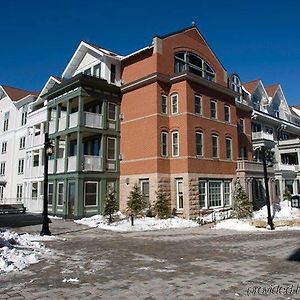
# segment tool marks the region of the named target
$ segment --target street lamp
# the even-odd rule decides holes
[[[53,153],[53,148],[54,148],[49,139],[48,133],[46,131],[45,135],[44,146],[44,185],[43,206],[43,218],[42,229],[40,233],[41,236],[48,235],[50,237],[51,233],[49,229],[48,207],[48,157],[52,155]]]
[[[264,177],[266,196],[266,201],[268,217],[267,218],[267,222],[271,230],[273,230],[275,229],[271,215],[270,200],[268,183],[267,166],[267,159],[269,164],[270,160],[270,152],[267,156],[266,153],[269,152],[268,149],[265,148],[267,147],[262,146],[261,149],[262,158],[263,166]]]

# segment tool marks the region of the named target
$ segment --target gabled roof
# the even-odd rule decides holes
[[[242,84],[247,91],[252,94],[255,90],[261,80],[259,79],[254,80],[249,82],[243,83]]]
[[[163,39],[179,34],[184,32],[192,30],[196,30],[196,31],[198,34],[202,39],[205,44],[209,49],[215,57],[225,71],[226,71],[226,69],[215,53],[209,45],[207,41],[193,21],[193,25],[187,27],[171,33],[160,36],[157,35],[153,37],[159,37],[157,38]]]
[[[36,92],[34,92],[26,90],[15,88],[10,86],[2,85],[1,86],[2,88],[9,98],[13,101],[18,101],[23,98],[30,95],[34,95],[36,96],[40,93]]]
[[[96,49],[100,51],[102,51],[109,55],[114,56],[122,56],[105,48],[95,44],[85,41],[82,41],[85,43]]]
[[[275,84],[265,87],[265,89],[269,97],[273,97],[278,89],[279,88],[279,84]]]

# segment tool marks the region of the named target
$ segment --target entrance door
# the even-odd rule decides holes
[[[74,210],[76,190],[76,186],[75,182],[69,182],[68,187],[68,218],[74,218]]]

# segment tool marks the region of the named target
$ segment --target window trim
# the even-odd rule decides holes
[[[211,157],[214,159],[219,159],[220,155],[219,150],[219,135],[214,133],[211,136],[211,148],[212,146],[211,151],[212,151],[211,153]],[[213,144],[213,138],[216,137],[217,139],[217,156],[214,156],[213,149],[214,149]]]
[[[53,200],[54,196],[53,198],[54,194],[54,183],[52,182],[48,182],[48,188],[47,186],[48,190],[48,196],[47,194],[48,198],[48,206],[52,206],[53,204],[53,202],[54,198]],[[50,204],[49,199],[50,189],[49,188],[50,185],[52,185],[52,201]]]
[[[0,161],[0,174],[1,176],[5,176],[5,173],[6,169],[5,171],[6,167],[6,161],[2,161],[1,163]]]
[[[178,114],[179,112],[179,98],[178,93],[173,93],[170,95],[171,105],[171,114],[174,115]],[[177,100],[176,107],[176,112],[174,112],[173,107],[173,97],[175,97],[175,95]]]
[[[7,141],[3,141],[1,145],[1,154],[3,154],[7,152]],[[6,145],[5,146],[5,147],[2,146]]]
[[[210,102],[210,118],[214,120],[217,120],[218,118],[218,113],[217,104],[217,100],[213,99],[211,99]],[[212,113],[212,103],[216,104],[215,105],[215,115],[213,118]]]
[[[116,144],[117,138],[108,136],[107,139],[107,160],[115,161],[116,160],[117,152],[116,154],[117,150],[116,152],[117,148],[117,142]],[[108,156],[109,150],[108,152],[109,148],[108,150],[109,145],[108,140],[114,140],[114,158],[109,158]]]
[[[172,157],[179,157],[180,155],[179,139],[179,131],[177,130],[173,131],[172,132]],[[177,146],[177,152],[178,152],[175,156],[174,151],[174,135],[177,134],[177,141],[178,139]]]
[[[168,96],[165,94],[161,94],[161,112],[163,115],[167,115],[168,113]],[[163,98],[165,101],[165,113],[163,110]]]
[[[98,190],[99,182],[97,181],[91,181],[87,180],[89,181],[84,181],[84,207],[97,207],[98,205],[98,197],[99,193]],[[86,184],[88,183],[96,183],[96,204],[94,205],[86,205]]]
[[[22,150],[26,148],[26,136],[22,136],[21,138],[20,136],[19,143],[19,150]]]
[[[59,190],[59,186],[62,185],[64,190],[64,182],[63,181],[59,181],[58,183],[57,181],[57,194],[56,192],[57,198],[56,203],[58,207],[63,207],[64,205],[64,198],[63,196],[62,202],[62,204],[59,204],[59,193],[60,195]],[[64,191],[63,191],[62,195],[64,195]]]
[[[169,133],[166,131],[161,131],[161,156],[165,158],[166,158],[170,155],[168,155],[169,150],[168,147],[169,149],[168,143],[168,139]],[[163,151],[163,138],[164,134],[166,137],[166,153],[164,156]]]
[[[196,157],[203,158],[204,156],[204,135],[202,131],[198,130],[196,130],[195,133],[195,137],[196,153]],[[198,154],[197,151],[198,147],[197,146],[197,135],[201,135],[201,154]]]
[[[24,158],[20,158],[18,161],[18,174],[24,174],[25,160]],[[21,169],[20,167],[21,165]]]
[[[208,200],[207,204],[208,208],[219,208],[224,207],[223,202],[224,204],[223,199],[223,182],[225,181],[221,180],[209,180],[207,181],[208,183],[208,191],[207,189],[208,195],[207,200]],[[220,187],[221,205],[219,206],[212,206],[208,205],[210,204],[209,194],[210,196],[209,188],[209,184],[211,183],[220,183]]]
[[[240,133],[245,133],[245,125],[244,118],[240,118],[239,121],[239,129]],[[242,124],[244,125],[241,125]]]
[[[231,111],[230,107],[231,109],[230,105],[226,104],[224,104],[224,120],[226,123],[230,123],[231,121]],[[226,116],[225,109],[228,108],[228,120],[226,120]]]
[[[195,103],[194,108],[194,110],[196,115],[202,116],[203,113],[202,108],[202,96],[198,94],[195,94],[194,97],[194,105]],[[196,99],[197,97],[200,101],[199,100],[200,106],[199,104],[200,108],[200,112],[197,112],[196,109]]]
[[[116,121],[117,117],[117,106],[116,104],[112,102],[108,102],[107,109],[108,116],[107,117],[109,121]],[[112,105],[115,107],[115,112],[114,119],[110,118],[110,115],[109,106]]]
[[[183,211],[184,209],[184,191],[183,187],[184,189],[183,179],[176,179],[176,210],[179,211]],[[179,191],[178,186],[180,182],[182,185],[182,195],[183,199],[182,204],[182,208],[179,207]]]
[[[147,179],[139,179],[140,190],[142,195],[143,195],[143,201],[146,203],[144,204],[150,204],[150,181],[147,177]],[[147,203],[144,201],[144,190],[143,185],[144,183],[148,183],[148,201]]]
[[[17,202],[22,201],[23,195],[23,184],[17,184],[17,188],[16,199]]]
[[[225,148],[226,156],[226,160],[231,160],[233,159],[233,155],[232,150],[233,152],[232,142],[232,138],[230,137],[226,137],[225,140]],[[230,157],[227,156],[228,152],[226,151],[228,150],[227,147],[227,141],[230,141]]]

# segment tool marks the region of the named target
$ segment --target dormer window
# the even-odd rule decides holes
[[[196,75],[204,78],[208,80],[213,81],[215,80],[215,73],[211,66],[204,60],[198,56],[192,53],[188,52],[177,52],[174,57],[174,72],[177,73],[185,71],[188,71]]]

